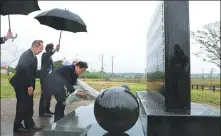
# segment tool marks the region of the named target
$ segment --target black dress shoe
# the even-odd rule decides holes
[[[17,132],[29,132],[31,130],[28,128],[21,127],[19,128],[14,128],[14,130],[12,131]]]
[[[46,113],[43,115],[39,115],[39,117],[51,117],[51,114]]]
[[[44,128],[37,127],[36,125],[34,125],[29,129],[34,130],[38,130],[36,131],[41,130]]]
[[[18,124],[14,123],[13,130],[15,132],[29,132],[30,130],[31,129],[24,128],[23,124]]]

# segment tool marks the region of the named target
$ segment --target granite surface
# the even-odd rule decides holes
[[[140,118],[144,132],[146,136],[202,136],[220,136],[220,129],[221,125],[220,110],[216,108],[206,105],[195,103],[191,103],[191,109],[189,113],[177,111],[179,112],[175,112],[168,111],[164,110],[166,109],[163,105],[162,100],[163,102],[163,97],[162,97],[155,92],[148,91],[141,91],[136,93],[139,101],[140,107]]]
[[[140,116],[136,123],[132,128],[125,132],[124,136],[133,136],[135,135],[144,136],[148,134],[148,136],[154,136],[152,133],[160,130],[156,129],[159,128],[165,131],[160,132],[166,132],[164,127],[175,123],[170,121],[173,120],[180,122],[185,121],[184,124],[195,121],[193,124],[197,126],[197,123],[203,122],[200,124],[208,124],[203,126],[207,128],[213,126],[208,123],[217,123],[217,117],[220,117],[220,110],[216,108],[206,105],[194,103],[191,103],[191,114],[183,113],[166,112],[164,107],[162,103],[164,97],[159,96],[154,92],[139,91],[137,94],[140,106]],[[47,126],[43,131],[44,136],[111,136],[107,132],[98,125],[94,116],[94,104],[92,103],[86,106],[80,106],[60,120],[53,124]],[[218,127],[213,127],[210,129],[214,129],[214,134]],[[159,102],[155,100],[160,99]],[[216,134],[213,135],[216,136]]]
[[[182,113],[168,112],[164,111],[166,110],[163,103],[164,97],[163,97],[159,94],[158,96],[157,92],[151,91],[141,91],[137,92],[138,99],[140,102],[140,106],[144,109],[146,114],[151,115],[162,115],[166,116],[167,115],[172,116],[170,115],[189,116],[220,116],[220,109],[213,107],[212,107],[208,105],[196,103],[191,102],[191,109],[190,113]]]
[[[82,106],[76,109],[57,122],[47,126],[43,131],[43,134],[46,136],[92,136],[100,136],[107,135],[107,132],[98,125],[94,116],[94,104],[92,103],[87,106]],[[142,129],[142,125],[140,119],[138,119],[138,120],[134,126],[132,128],[125,132],[125,135],[130,136],[138,135],[140,136],[144,136],[143,130]]]

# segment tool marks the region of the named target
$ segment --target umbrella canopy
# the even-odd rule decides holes
[[[24,0],[26,1],[18,0],[1,0],[0,5],[0,14],[3,15],[18,14],[27,15],[32,12],[39,10],[40,10],[38,3],[38,1],[36,0]]]
[[[9,32],[11,32],[11,28],[10,19],[9,15],[14,14],[28,15],[30,13],[35,11],[40,10],[38,3],[38,1],[36,0],[28,0],[24,1],[18,0],[1,0],[0,3],[0,14],[3,15],[8,15],[9,28]],[[17,33],[12,39],[12,41],[17,37]]]
[[[79,32],[87,32],[86,25],[82,19],[81,18],[81,17],[76,14],[69,11],[70,10],[65,10],[56,8],[55,9],[49,10],[42,13],[41,13],[35,17],[40,23],[41,24],[51,27],[57,30],[62,30],[72,32],[74,33]]]

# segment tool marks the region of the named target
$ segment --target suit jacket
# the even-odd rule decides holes
[[[31,49],[29,49],[23,53],[21,55],[16,68],[16,72],[14,76],[12,78],[10,82],[13,87],[22,87],[27,88],[33,86],[31,87],[35,88],[35,80],[37,73],[37,58],[33,53]]]
[[[60,97],[55,99],[60,99],[60,100],[64,99],[64,95],[63,95],[65,91],[64,86],[66,86],[67,90],[67,91],[71,93],[75,91],[74,87],[72,86],[76,84],[78,76],[74,71],[75,67],[74,65],[64,65],[66,66],[61,66],[57,68],[52,72],[48,75],[46,76],[44,84],[45,88],[43,89],[48,92],[45,93],[51,95],[56,95]]]
[[[43,53],[41,59],[41,67],[40,74],[41,84],[45,83],[44,82],[44,78],[49,74],[50,69],[49,69],[51,65],[51,60],[52,60],[51,56],[55,53],[56,50],[53,51],[48,53],[48,52]],[[52,72],[54,70],[54,66],[52,62]]]
[[[0,37],[0,44],[4,44],[4,42],[5,44],[4,37]]]

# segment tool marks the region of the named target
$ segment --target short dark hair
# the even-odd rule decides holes
[[[81,68],[88,68],[88,64],[87,63],[82,61],[78,61],[75,65]]]
[[[43,41],[42,40],[34,40],[32,44],[32,47],[37,47],[41,44],[39,43],[43,43]]]
[[[53,50],[54,46],[54,44],[50,43],[48,44],[47,44],[45,48],[46,52],[50,52],[48,51]]]

